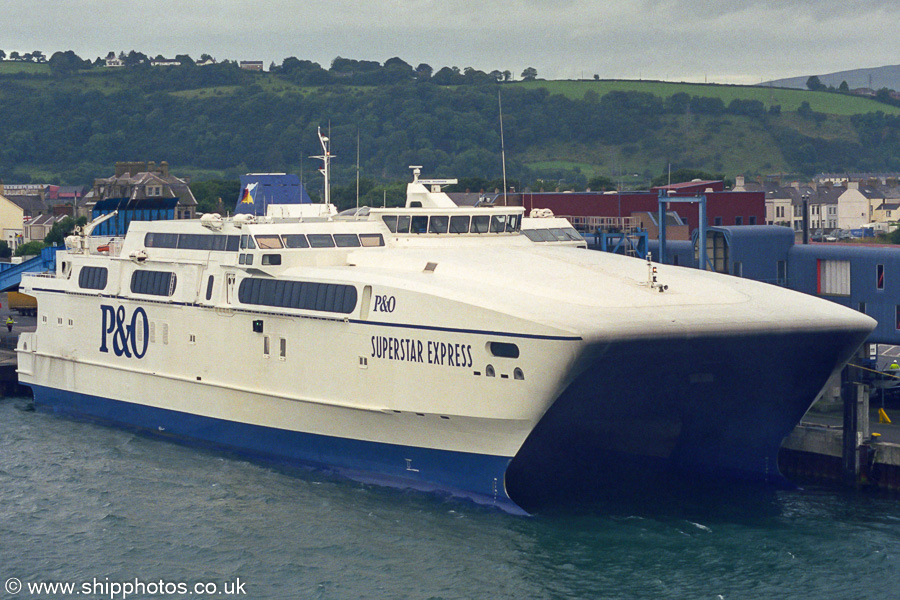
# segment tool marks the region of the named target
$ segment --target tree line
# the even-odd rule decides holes
[[[290,57],[284,59],[281,64],[270,63],[269,72],[303,85],[343,84],[362,85],[381,85],[400,82],[405,80],[430,81],[439,85],[457,85],[508,82],[513,80],[513,74],[508,70],[493,70],[488,73],[469,67],[444,66],[436,71],[428,64],[422,62],[414,68],[398,57],[390,58],[382,64],[376,61],[349,59],[337,56],[326,70],[317,62]],[[94,60],[83,59],[70,50],[54,52],[49,59],[40,50],[22,54],[14,51],[7,56],[6,51],[0,50],[0,61],[48,63],[55,74],[105,67],[109,59],[117,59],[124,68],[147,68],[155,61],[173,60],[186,70],[200,66],[187,54],[177,54],[172,60],[160,55],[154,58],[135,50],[117,53],[110,51],[105,58],[98,57]],[[204,66],[218,65],[235,67],[239,65],[238,61],[227,60],[217,63],[211,55],[205,53],[200,56],[199,63]],[[537,80],[538,73],[534,67],[528,67],[520,74],[523,81]]]
[[[307,157],[319,152],[316,131],[320,126],[329,130],[337,160],[333,180],[338,186],[355,182],[358,139],[361,176],[372,183],[371,194],[386,196],[391,182],[409,179],[408,165],[423,165],[426,174],[495,180],[501,175],[498,90],[502,95],[508,173],[521,189],[580,189],[603,186],[577,167],[544,167],[525,162],[529,152],[547,154],[547,148],[621,147],[623,152],[667,152],[676,156],[682,151],[663,135],[676,119],[688,119],[708,132],[732,131],[736,140],[749,125],[768,134],[773,145],[799,174],[838,170],[900,171],[900,120],[878,112],[850,119],[854,135],[843,140],[808,132],[830,117],[802,104],[796,115],[813,126],[801,130],[788,124],[780,107],[740,98],[727,103],[718,98],[679,93],[663,98],[647,92],[586,92],[581,99],[551,93],[546,89],[507,85],[505,74],[410,65],[399,59],[379,63],[336,58],[329,69],[291,57],[264,77],[229,62],[209,65],[153,68],[136,52],[124,56],[135,64],[130,68],[97,70],[69,51],[50,56],[50,74],[23,73],[0,75],[0,179],[28,183],[31,172],[56,173],[51,183],[84,184],[109,173],[116,160],[166,160],[173,166],[233,179],[249,171],[300,172],[308,182],[318,165]],[[305,87],[279,86],[279,81],[301,83]],[[716,165],[684,165],[718,171]]]

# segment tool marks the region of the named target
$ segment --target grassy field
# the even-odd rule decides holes
[[[734,99],[758,100],[766,106],[780,105],[783,112],[797,110],[803,101],[808,101],[813,111],[842,116],[880,111],[886,114],[900,114],[900,108],[880,103],[868,98],[834,93],[755,86],[713,85],[648,81],[617,80],[581,81],[539,81],[509,84],[529,88],[544,88],[555,94],[562,94],[573,99],[580,99],[590,90],[602,96],[611,91],[633,91],[650,93],[664,99],[677,93],[685,93],[695,96],[720,98],[727,105]]]
[[[49,74],[50,70],[49,65],[45,63],[40,64],[27,62],[15,62],[7,60],[0,62],[0,75],[6,75],[26,73],[27,74]]]

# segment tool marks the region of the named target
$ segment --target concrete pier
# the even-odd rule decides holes
[[[789,478],[840,482],[845,481],[843,416],[839,413],[809,413],[784,441],[779,456],[779,466],[783,474]],[[879,423],[878,408],[866,409],[860,416],[860,426],[864,420],[867,425],[859,427],[855,446],[858,452],[858,470],[854,480],[846,483],[859,487],[869,486],[900,491],[900,424],[900,410],[886,410],[893,424]]]
[[[0,343],[0,396],[30,396],[31,392],[29,388],[19,385],[16,370],[17,360],[15,352],[19,334],[24,331],[34,331],[36,327],[36,317],[19,315],[9,309],[6,293],[1,293],[0,298]],[[15,322],[12,332],[8,332],[5,322],[10,315]]]

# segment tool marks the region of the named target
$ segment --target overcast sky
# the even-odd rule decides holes
[[[196,59],[204,52],[219,60],[262,60],[267,67],[290,56],[315,61],[327,68],[336,56],[382,62],[396,55],[412,65],[473,67],[480,70],[510,70],[517,79],[525,67],[534,67],[543,79],[566,79],[586,77],[729,83],[758,83],[765,80],[900,63],[897,26],[900,21],[900,2],[893,0],[716,0],[383,0],[376,2],[341,0],[222,0],[218,2],[182,0],[72,0],[38,1],[0,0],[0,50],[17,52],[73,50],[81,57],[93,59],[113,51],[139,50],[150,56],[188,54]]]

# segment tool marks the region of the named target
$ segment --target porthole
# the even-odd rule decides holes
[[[485,375],[488,377],[495,377],[495,371],[493,366],[489,364],[488,366],[487,364],[485,371]]]
[[[517,380],[524,380],[524,374],[521,368],[517,367],[514,370],[514,379]]]

